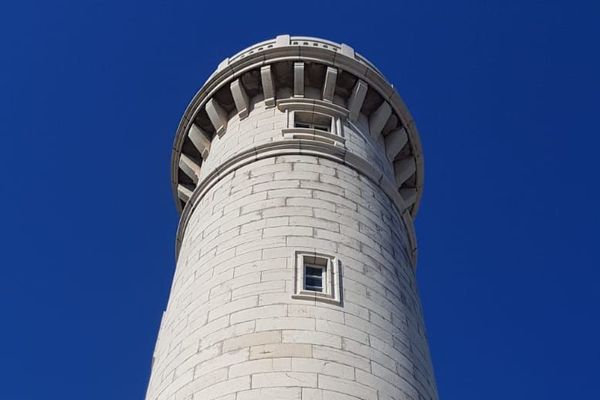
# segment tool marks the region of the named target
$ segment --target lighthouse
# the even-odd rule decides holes
[[[417,244],[413,226],[423,189],[423,156],[415,122],[396,90],[374,65],[350,46],[316,38],[282,35],[252,46],[222,61],[189,103],[178,126],[172,150],[171,183],[180,219],[176,239],[177,261],[168,303],[162,317],[153,359],[146,400],[434,400],[438,399],[416,280]]]

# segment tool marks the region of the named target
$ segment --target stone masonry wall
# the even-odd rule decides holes
[[[395,207],[373,182],[347,166],[314,156],[292,155],[266,158],[247,165],[224,177],[201,198],[188,223],[179,256],[168,306],[161,325],[147,396],[148,400],[248,400],[252,399],[341,400],[406,400],[437,399],[413,268],[409,260],[407,234]],[[342,281],[342,305],[337,305],[311,300],[292,299],[295,255],[298,250],[315,251],[337,257],[341,261]]]

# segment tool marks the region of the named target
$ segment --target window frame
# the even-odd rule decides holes
[[[316,112],[308,111],[293,111],[293,128],[308,129],[329,133],[335,133],[335,118],[332,116]]]
[[[298,299],[303,299],[321,301],[336,304],[341,304],[341,264],[338,258],[324,254],[312,252],[300,252],[296,252],[294,293],[291,298]],[[307,287],[306,281],[309,276],[307,273],[307,268],[321,269],[321,291],[313,290]]]
[[[326,287],[327,281],[327,266],[322,266],[308,263],[304,263],[304,270],[303,289],[309,291],[320,292],[324,292]],[[310,279],[318,280],[320,284],[309,284]],[[318,273],[313,274],[310,270],[318,271]]]
[[[292,98],[277,100],[277,107],[286,113],[286,127],[282,129],[282,136],[286,139],[291,139],[312,140],[322,142],[333,145],[337,147],[345,147],[344,122],[347,118],[347,110],[341,106],[332,103],[316,99]],[[327,125],[330,126],[328,130],[317,129],[326,125],[321,120],[327,117]],[[297,126],[295,122],[298,122],[304,126]],[[318,125],[316,130],[314,125]]]

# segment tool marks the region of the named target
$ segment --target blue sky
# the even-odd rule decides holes
[[[177,217],[169,186],[170,150],[175,129],[190,98],[222,59],[253,43],[283,33],[318,36],[350,44],[377,65],[400,92],[418,123],[425,154],[426,190],[416,224],[420,249],[418,276],[439,390],[443,400],[596,398],[600,357],[600,273],[597,253],[600,221],[599,180],[600,6],[594,1],[481,1],[298,2],[78,1],[5,2],[0,8],[0,306],[0,399],[143,399],[160,316],[166,302],[174,266],[174,246]]]

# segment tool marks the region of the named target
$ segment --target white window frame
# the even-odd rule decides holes
[[[324,254],[312,252],[296,252],[294,293],[291,298],[320,301],[335,304],[341,304],[341,264],[338,258]],[[322,279],[322,292],[306,289],[306,277],[305,272],[307,266],[321,268],[323,272]]]
[[[307,129],[316,130],[321,132],[325,132],[329,133],[336,134],[336,128],[335,117],[326,114],[310,111],[292,111],[292,128]],[[314,121],[320,119],[328,121],[329,122],[326,124],[321,123]],[[297,124],[307,125],[302,127]]]
[[[288,128],[298,130],[315,130],[317,134],[328,134],[342,137],[341,136],[341,121],[339,121],[339,117],[321,112],[305,110],[288,110]],[[316,118],[329,120],[328,126],[314,121]],[[298,123],[309,125],[309,127],[299,127],[295,125]],[[302,121],[302,119],[306,119],[306,116],[310,116],[310,121]],[[327,127],[327,130],[323,129],[324,127]],[[300,114],[306,114],[303,116]]]
[[[321,293],[326,291],[327,285],[327,265],[323,265],[311,264],[305,262],[303,267],[304,271],[303,290],[308,291],[320,292]],[[317,286],[309,286],[309,278],[314,278],[320,279],[320,290],[316,290]],[[317,271],[320,276],[316,275],[309,275],[308,272],[309,268]],[[311,288],[314,287],[315,289]]]
[[[339,147],[345,147],[344,122],[347,117],[347,110],[341,106],[334,104],[330,102],[316,99],[295,98],[277,100],[277,107],[286,113],[286,127],[282,129],[282,136],[286,139],[294,139],[313,140],[327,143]],[[331,119],[329,130],[315,129],[314,118],[326,117]],[[297,113],[313,114],[309,121],[300,121],[303,123],[313,127],[297,127],[295,123]],[[316,125],[322,126],[324,125],[316,122]]]

